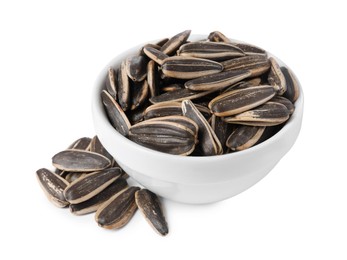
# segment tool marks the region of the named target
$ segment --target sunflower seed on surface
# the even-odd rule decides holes
[[[169,57],[169,56],[165,54],[159,50],[156,49],[148,46],[143,48],[144,52],[147,56],[149,58],[157,63],[157,64],[162,65],[164,60]]]
[[[268,81],[277,91],[279,95],[283,95],[286,91],[287,87],[286,86],[286,80],[281,70],[279,65],[276,60],[272,57],[270,57],[269,60],[271,64],[270,72],[269,73],[268,77]]]
[[[165,121],[170,122],[177,123],[184,126],[192,131],[192,132],[197,138],[198,130],[198,126],[194,121],[187,117],[179,115],[171,115],[173,116],[168,116],[158,117],[147,120],[147,122],[160,121]]]
[[[268,102],[255,108],[239,114],[232,116],[223,118],[228,123],[247,125],[256,126],[272,126],[276,125],[281,124],[288,120],[289,116],[289,112],[287,108],[283,105],[279,103],[275,102]]]
[[[223,66],[217,62],[205,59],[189,57],[179,56],[169,57],[169,58],[165,59],[162,65],[162,71],[166,76],[174,78],[183,79],[190,79],[197,78],[203,76],[220,72],[223,70]]]
[[[176,52],[183,43],[185,43],[189,36],[190,36],[191,30],[186,30],[176,35],[171,38],[161,47],[160,51],[168,55],[170,55]]]
[[[65,207],[70,204],[66,200],[63,193],[65,189],[69,184],[67,181],[58,175],[44,168],[42,168],[36,171],[36,175],[40,185],[47,197],[52,203],[58,207]]]
[[[293,103],[298,99],[299,95],[299,84],[295,76],[291,70],[286,67],[281,67],[281,70],[286,80],[286,83],[287,89],[283,96],[287,98]]]
[[[142,189],[135,192],[135,199],[137,206],[148,222],[154,229],[156,231],[161,235],[165,236],[169,232],[167,223],[165,217],[163,213],[161,204],[157,195],[150,191],[146,189]]]
[[[148,59],[144,56],[139,55],[137,56],[132,56],[127,58],[125,62],[126,70],[128,77],[133,81],[138,82],[143,81],[146,77],[147,73],[146,66],[147,68]]]
[[[179,90],[184,88],[184,85],[183,84],[175,83],[174,84],[170,84],[165,86],[162,86],[161,89],[163,92],[170,92],[175,90]]]
[[[64,195],[67,201],[68,201],[72,204],[77,204],[85,201],[93,197],[99,193],[121,176],[122,171],[119,167],[115,167],[100,171],[91,173],[83,177],[78,179],[71,183],[69,185],[64,191]]]
[[[111,124],[118,132],[124,136],[127,136],[129,129],[131,125],[124,112],[118,103],[110,95],[107,91],[103,90],[101,94],[102,101]]]
[[[147,69],[147,78],[150,95],[152,97],[154,97],[158,95],[159,93],[159,78],[157,66],[153,60],[152,60],[148,62]]]
[[[193,42],[184,44],[179,48],[178,53],[179,56],[183,56],[199,58],[208,59],[218,61],[227,60],[232,58],[245,56],[244,52],[238,47],[228,43],[214,42],[208,42]]]
[[[88,137],[84,137],[80,138],[74,142],[74,143],[70,145],[68,149],[81,150],[89,150],[90,148],[90,146],[92,139]]]
[[[237,126],[228,138],[226,142],[227,147],[228,147],[233,151],[240,151],[248,148],[251,147],[258,142],[258,141],[262,135],[265,129],[265,127],[252,126],[244,126],[240,125],[242,126]]]
[[[117,91],[118,99],[119,104],[123,110],[124,111],[128,110],[128,109],[130,105],[130,85],[129,78],[127,72],[126,65],[126,61],[123,61],[121,64],[120,69],[118,75],[118,87]]]
[[[218,96],[210,101],[209,106],[210,110],[216,115],[222,117],[234,115],[248,110],[263,104],[272,98],[276,93],[273,87],[264,85],[265,86],[252,87],[241,89],[232,90],[228,92],[222,94]]]
[[[270,69],[270,63],[268,59],[263,55],[252,55],[250,56],[246,56],[225,61],[221,62],[222,66],[223,66],[225,71],[232,70],[247,70],[251,71],[251,76],[249,77],[255,77],[261,75],[266,72]]]
[[[229,124],[223,121],[221,117],[218,117],[214,115],[212,115],[211,120],[211,126],[221,144],[223,149],[223,153],[226,153],[227,151],[226,141],[232,132],[233,128],[233,124]]]
[[[70,183],[82,177],[86,176],[86,173],[78,172],[68,172],[65,177],[65,181],[66,180]]]
[[[190,80],[185,83],[185,87],[190,89],[192,90],[199,91],[218,90],[229,86],[250,76],[252,72],[248,71],[244,71],[241,70],[237,71],[231,71],[221,72],[205,76]]]
[[[220,32],[218,31],[214,31],[209,34],[208,39],[212,42],[220,42],[231,43],[230,39]]]
[[[262,55],[267,56],[267,55],[266,51],[256,46],[250,44],[244,43],[235,43],[235,45],[239,48],[247,55]]]
[[[77,204],[70,204],[69,207],[71,212],[76,215],[82,215],[87,214],[93,212],[95,212],[101,205],[103,203],[119,192],[127,187],[127,182],[123,177],[119,177],[121,178],[118,178],[106,188],[96,195],[88,200],[85,201]]]
[[[130,220],[136,211],[137,210],[137,206],[135,202],[135,193],[141,188],[137,187],[130,187],[124,189],[113,196],[99,207],[95,215],[95,219],[99,226],[108,229],[117,229],[122,227],[126,225]]]
[[[182,155],[188,155],[194,150],[196,142],[197,142],[195,133],[192,130],[185,126],[177,123],[165,121],[156,121],[146,120],[131,127],[129,133],[129,139],[139,144],[148,148],[167,153],[171,154]]]
[[[203,154],[208,156],[213,155],[221,154],[223,151],[221,144],[211,127],[204,117],[190,100],[184,100],[182,103],[182,107],[183,115],[195,121],[199,129],[198,134],[199,146]]]
[[[176,101],[180,101],[188,99],[195,99],[208,95],[213,92],[214,92],[214,90],[206,91],[195,91],[185,88],[183,89],[175,90],[173,91],[164,93],[158,96],[157,96],[150,98],[150,102],[153,104],[162,103],[160,102]]]
[[[113,161],[114,160],[112,156],[109,153],[104,147],[101,143],[97,135],[96,135],[92,138],[90,146],[90,151],[93,152],[100,154],[106,157],[111,161]]]
[[[131,86],[131,90],[132,94],[131,99],[131,105],[130,110],[134,110],[136,109],[147,101],[147,98],[149,94],[149,89],[148,85],[147,80],[145,80],[141,82],[133,82],[133,84]]]
[[[109,94],[115,99],[117,99],[117,73],[111,66],[108,70],[108,73],[106,79],[106,89]]]
[[[164,38],[160,40],[159,39],[156,43],[155,41],[155,45],[157,45],[161,47],[162,46],[170,39],[168,38]]]
[[[102,170],[110,166],[112,162],[106,157],[97,153],[87,151],[70,149],[60,152],[53,156],[52,161],[54,166],[59,169],[67,171],[78,172],[90,172]]]
[[[284,105],[285,105],[288,110],[290,114],[290,115],[294,113],[295,108],[294,104],[288,99],[282,96],[275,96],[269,101],[280,103]]]

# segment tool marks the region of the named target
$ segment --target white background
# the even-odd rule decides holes
[[[343,126],[346,120],[346,10],[342,5],[343,1],[204,1],[0,1],[0,56],[1,170],[0,259],[102,259],[148,258],[157,259],[347,259],[347,222],[346,131]],[[247,191],[231,199],[215,204],[200,206],[183,205],[164,200],[170,232],[166,238],[154,233],[138,212],[127,226],[118,231],[109,231],[99,228],[91,215],[76,218],[67,210],[56,208],[47,201],[35,178],[35,172],[38,168],[50,166],[51,157],[80,136],[94,136],[90,107],[91,89],[97,75],[108,61],[122,51],[142,42],[173,35],[186,29],[192,29],[194,33],[205,34],[218,29],[228,36],[258,45],[270,51],[288,64],[299,78],[305,93],[305,112],[301,134],[292,149],[266,178]]]

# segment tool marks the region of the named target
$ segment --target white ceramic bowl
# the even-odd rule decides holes
[[[110,124],[104,110],[99,93],[104,88],[107,71],[110,66],[117,67],[124,58],[138,51],[143,44],[127,50],[111,60],[100,73],[95,84],[92,95],[92,110],[95,129],[100,141],[126,172],[142,185],[161,196],[171,200],[184,203],[199,204],[215,202],[229,198],[238,194],[252,186],[269,173],[294,144],[300,131],[303,113],[303,94],[301,89],[300,97],[295,104],[296,110],[284,127],[275,135],[269,139],[253,147],[236,153],[205,157],[187,157],[167,154],[155,151],[139,145],[122,136]],[[191,36],[190,39],[195,40],[202,36]]]

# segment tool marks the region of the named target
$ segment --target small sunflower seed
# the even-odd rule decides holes
[[[72,144],[70,145],[68,149],[80,150],[84,150],[88,151],[90,148],[91,143],[92,139],[88,137],[82,137],[77,140]]]
[[[125,62],[126,71],[129,78],[133,81],[138,82],[142,81],[146,78],[147,74],[147,70],[146,69],[148,61],[148,59],[144,56],[139,55],[141,56],[136,56],[128,57]]]
[[[108,73],[106,79],[106,89],[111,96],[115,99],[117,99],[117,74],[115,70],[111,67],[108,69]]]
[[[159,39],[156,43],[155,41],[155,45],[157,45],[161,47],[162,46],[170,39],[168,38],[164,38],[160,40]]]
[[[158,95],[159,93],[159,78],[157,66],[153,60],[152,60],[148,62],[147,69],[147,78],[150,95],[152,97],[154,97]]]
[[[252,55],[250,56],[246,56],[225,61],[221,62],[222,66],[223,66],[225,71],[232,70],[247,70],[251,71],[251,76],[249,77],[255,77],[261,75],[266,72],[270,69],[270,63],[268,59],[263,55]]]
[[[289,112],[287,108],[283,105],[279,103],[275,102],[268,102],[251,110],[235,115],[236,116],[225,117],[224,120],[228,123],[247,125],[256,126],[272,126],[276,125],[281,124],[288,120],[289,116]]]
[[[173,84],[171,84],[161,87],[161,90],[164,92],[169,92],[182,89],[184,88],[184,85],[183,84],[175,83]]]
[[[126,65],[126,61],[123,61],[121,64],[120,69],[118,75],[118,90],[117,88],[118,100],[119,104],[123,110],[124,111],[128,110],[128,109],[130,105],[130,84],[129,79],[127,73]]]
[[[197,142],[195,133],[190,129],[183,125],[176,123],[165,121],[156,121],[146,120],[131,127],[129,133],[129,139],[139,144],[148,148],[167,153],[179,155],[188,155],[194,150],[196,142]]]
[[[144,52],[147,56],[149,58],[157,63],[157,64],[162,65],[165,59],[169,57],[169,56],[165,54],[159,50],[156,49],[151,47],[144,47]]]
[[[177,51],[182,44],[185,43],[189,36],[190,36],[191,30],[186,30],[176,35],[171,38],[161,47],[160,51],[168,55],[170,55]]]
[[[69,184],[67,181],[58,175],[48,170],[48,169],[43,168],[36,171],[36,175],[40,185],[47,197],[52,203],[58,207],[65,207],[70,204],[66,200],[63,194],[63,193],[65,189]]]
[[[130,126],[131,126],[129,121],[127,117],[120,106],[110,95],[109,93],[104,90],[101,94],[102,101],[111,124],[118,132],[124,136],[127,136]]]
[[[204,155],[208,155],[206,156],[221,154],[223,151],[221,144],[211,127],[203,116],[195,106],[190,100],[184,100],[182,103],[182,107],[183,115],[195,121],[198,126],[199,130],[198,134],[199,146]]]
[[[176,101],[180,101],[188,99],[195,99],[208,95],[213,92],[214,92],[214,90],[198,92],[199,91],[195,91],[185,88],[184,89],[176,90],[169,92],[164,93],[158,96],[157,96],[150,98],[150,102],[153,104],[162,103],[160,102]]]
[[[81,203],[93,197],[99,193],[121,176],[122,170],[118,167],[114,167],[97,172],[91,173],[81,178],[80,178],[73,182],[65,189],[64,194],[66,200],[73,204]]]
[[[228,43],[214,42],[193,42],[184,44],[180,47],[178,51],[178,55],[183,56],[199,58],[207,59],[211,60],[220,61],[227,60],[232,58],[245,56],[244,52],[238,47]]]
[[[239,48],[247,55],[262,55],[267,56],[267,55],[266,51],[256,46],[250,44],[244,43],[235,43],[235,45]]]
[[[229,86],[250,76],[252,72],[248,71],[244,71],[241,70],[237,71],[229,71],[217,73],[197,78],[186,82],[185,85],[186,88],[197,91],[219,90]]]
[[[226,142],[227,147],[228,147],[233,151],[240,151],[248,148],[251,147],[258,142],[258,141],[262,135],[265,129],[265,127],[252,126],[237,126],[228,138]]]
[[[270,57],[269,60],[271,63],[271,68],[268,77],[268,81],[277,91],[279,95],[283,95],[286,91],[287,87],[286,86],[286,80],[276,60],[272,57]]]
[[[220,32],[218,31],[214,31],[209,34],[208,39],[212,42],[220,42],[231,43],[230,39]]]
[[[161,207],[161,204],[157,195],[150,191],[146,189],[142,189],[135,192],[135,199],[137,206],[148,222],[154,229],[156,231],[161,235],[165,236],[169,232],[167,223]]]
[[[98,137],[95,135],[91,141],[90,147],[90,151],[93,152],[100,154],[106,157],[112,162],[114,160],[112,156],[108,152],[101,143]]]
[[[269,101],[280,103],[284,105],[285,105],[288,110],[290,114],[290,115],[294,113],[295,107],[292,102],[288,99],[282,96],[275,96]]]
[[[233,126],[232,124],[229,124],[223,121],[221,117],[218,117],[214,115],[212,115],[211,120],[211,126],[213,130],[221,144],[223,149],[223,152],[226,153],[227,151],[226,141],[232,132]]]
[[[121,177],[119,178],[118,178],[106,188],[96,195],[88,200],[85,201],[77,204],[70,204],[69,208],[72,213],[76,215],[80,215],[87,214],[93,212],[95,212],[101,205],[103,203],[119,192],[127,187],[127,183],[125,179]]]
[[[162,71],[166,76],[181,79],[191,79],[201,77],[203,76],[220,72],[223,70],[223,66],[219,63],[210,60],[197,58],[179,56],[170,57],[165,59],[162,65]]]
[[[292,103],[296,103],[294,102],[298,99],[300,91],[299,90],[299,84],[293,72],[289,69],[285,67],[281,67],[281,70],[286,80],[286,84],[287,88],[286,92],[284,93],[284,97],[288,98]]]
[[[135,202],[135,192],[139,190],[139,187],[130,187],[124,189],[113,196],[99,207],[95,215],[95,219],[99,226],[108,229],[118,229],[126,225],[130,220],[136,211],[137,210],[137,206]]]
[[[78,150],[71,149],[60,152],[53,156],[52,161],[54,166],[59,169],[68,171],[79,172],[89,172],[102,170],[110,166],[111,164],[110,160],[106,157],[102,155],[93,152]]]
[[[149,94],[149,89],[148,85],[147,80],[145,80],[141,82],[133,82],[133,84],[131,84],[132,92],[131,101],[131,105],[130,110],[134,110],[146,102]]]
[[[209,106],[210,110],[216,115],[221,117],[233,115],[243,112],[263,104],[269,100],[275,95],[275,91],[272,86],[265,86],[251,87],[243,89],[232,90],[218,96],[210,101]]]

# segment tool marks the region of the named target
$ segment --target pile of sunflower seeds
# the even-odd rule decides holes
[[[84,137],[77,140],[73,143],[65,150],[60,152],[53,156],[52,161],[55,171],[44,168],[39,169],[36,173],[39,183],[49,200],[55,205],[62,208],[68,207],[73,214],[80,215],[95,212],[95,219],[99,226],[108,229],[117,229],[122,227],[128,223],[138,208],[139,208],[150,225],[160,234],[164,236],[168,233],[168,226],[164,216],[159,198],[151,191],[134,186],[128,186],[127,180],[127,175],[119,166],[114,159],[101,144],[97,136],[93,138]]]
[[[146,147],[170,154],[204,156],[218,155],[243,150],[255,145],[269,138],[279,131],[294,111],[294,104],[299,95],[298,82],[292,72],[286,67],[280,67],[275,58],[271,57],[266,51],[256,46],[231,40],[218,31],[210,33],[207,39],[193,42],[188,41],[191,31],[187,30],[176,35],[169,39],[165,39],[144,46],[134,55],[123,60],[118,68],[109,67],[104,90],[100,93],[105,110],[110,122],[117,131],[131,140]]]

